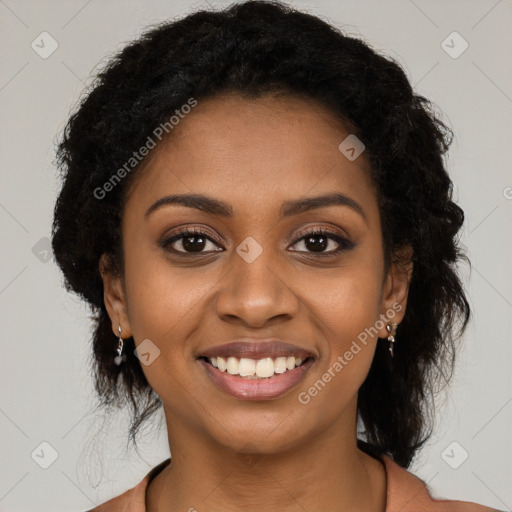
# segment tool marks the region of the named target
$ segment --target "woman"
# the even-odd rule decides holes
[[[400,66],[317,18],[276,3],[251,1],[217,12],[202,11],[149,31],[114,58],[99,76],[95,86],[68,123],[58,154],[65,181],[55,208],[53,248],[69,288],[82,296],[98,314],[93,341],[97,390],[104,406],[127,402],[132,407],[133,421],[130,433],[133,443],[142,422],[163,405],[172,457],[153,469],[137,486],[93,510],[100,511],[245,511],[352,510],[373,512],[486,511],[491,509],[474,503],[433,499],[424,483],[406,470],[429,434],[428,405],[437,374],[453,364],[453,343],[469,321],[470,309],[454,265],[462,258],[456,238],[463,222],[463,212],[451,199],[452,184],[443,164],[451,133],[432,113],[428,100],[415,94]]]

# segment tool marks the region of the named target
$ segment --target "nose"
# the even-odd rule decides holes
[[[231,269],[222,280],[215,301],[216,312],[220,319],[224,321],[241,323],[248,327],[260,328],[271,322],[288,320],[296,316],[300,302],[292,289],[292,283],[287,282],[287,275],[270,250],[264,250],[254,261],[248,262],[237,253],[233,251]]]

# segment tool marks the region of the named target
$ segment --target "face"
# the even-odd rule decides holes
[[[231,94],[200,103],[176,127],[165,145],[157,148],[133,185],[123,213],[122,230],[125,267],[122,279],[103,273],[106,305],[115,335],[120,323],[124,338],[131,336],[147,355],[142,370],[164,403],[168,424],[180,425],[218,443],[238,450],[250,441],[265,453],[302,445],[346,418],[355,421],[357,392],[368,372],[378,338],[388,336],[381,314],[399,324],[404,312],[409,280],[393,266],[385,273],[377,197],[364,153],[354,160],[347,159],[337,146],[351,133],[316,103],[288,97],[248,100]],[[222,372],[200,357],[212,348],[240,339],[247,349],[252,341],[285,341],[306,353],[304,365],[266,379],[248,379]],[[169,196],[192,195],[207,197],[188,201],[163,199]],[[331,200],[309,201],[319,196],[330,196]]]

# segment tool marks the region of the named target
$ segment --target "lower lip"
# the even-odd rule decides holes
[[[203,359],[198,359],[199,363],[203,366],[210,378],[225,392],[236,398],[247,400],[268,400],[273,399],[285,394],[298,385],[314,362],[313,358],[308,360],[300,366],[292,370],[288,370],[281,374],[275,374],[273,377],[264,379],[247,379],[224,372],[221,372]]]

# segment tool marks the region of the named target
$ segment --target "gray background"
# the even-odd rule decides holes
[[[0,212],[2,255],[0,274],[1,339],[0,404],[0,511],[67,511],[88,509],[138,483],[148,470],[169,455],[162,417],[157,417],[140,445],[139,453],[124,450],[127,422],[123,415],[111,420],[89,413],[95,402],[89,366],[89,321],[87,308],[63,289],[59,272],[48,250],[53,206],[59,187],[53,162],[55,140],[96,65],[151,23],[187,13],[207,3],[184,1],[40,1],[0,0],[0,112],[1,118],[0,151],[1,173]],[[510,166],[512,89],[511,84],[511,2],[506,0],[454,1],[317,1],[298,1],[293,4],[321,16],[353,35],[360,35],[376,49],[398,58],[417,90],[437,103],[456,135],[447,164],[456,185],[456,197],[468,217],[462,239],[473,262],[472,272],[464,271],[474,313],[449,391],[439,397],[436,432],[411,469],[428,483],[434,496],[473,501],[511,511],[512,407],[511,347],[512,291],[511,255],[512,177]],[[30,45],[45,30],[59,43],[56,51],[44,60]],[[463,41],[453,36],[444,41],[455,30],[470,46],[455,59],[444,50],[460,53]],[[40,466],[51,461],[52,448],[59,456],[46,470]]]

